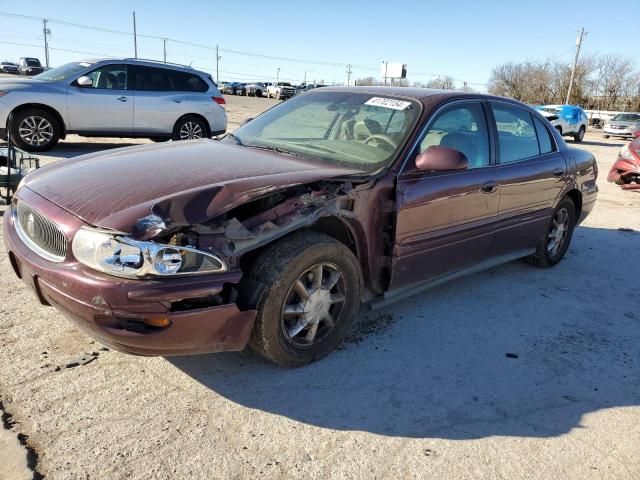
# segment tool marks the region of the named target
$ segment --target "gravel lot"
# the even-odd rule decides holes
[[[623,141],[605,140],[595,131],[588,134],[583,145],[599,158],[601,192],[595,211],[576,232],[566,259],[553,270],[539,270],[518,261],[459,280],[374,313],[362,312],[353,333],[341,349],[323,361],[301,369],[285,370],[266,363],[249,352],[172,358],[139,358],[103,349],[51,308],[40,307],[28,289],[13,275],[7,257],[0,255],[0,408],[7,431],[0,431],[0,479],[39,478],[40,473],[50,479],[289,478],[465,478],[546,479],[640,478],[640,317],[637,268],[640,263],[640,194],[624,193],[604,179]],[[72,136],[42,160],[46,162],[139,141],[108,139],[95,140]],[[277,102],[265,99],[227,97],[231,126]],[[78,365],[81,356],[89,356],[90,363]],[[16,434],[31,450],[19,447]]]

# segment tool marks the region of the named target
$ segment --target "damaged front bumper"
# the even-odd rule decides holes
[[[246,346],[254,323],[256,312],[252,310],[241,311],[234,301],[234,286],[240,281],[242,273],[238,271],[197,277],[154,280],[130,280],[111,276],[88,269],[73,259],[67,259],[61,263],[50,262],[39,256],[23,243],[16,231],[12,215],[6,215],[4,225],[4,239],[15,274],[29,285],[43,305],[52,305],[84,331],[105,345],[127,353],[142,355],[177,355],[241,350]],[[47,205],[33,205],[42,209],[58,209],[41,198]],[[79,221],[69,215],[69,224]],[[58,210],[56,217],[65,214]]]

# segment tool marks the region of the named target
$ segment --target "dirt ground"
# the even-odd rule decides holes
[[[600,167],[600,198],[593,214],[577,229],[566,259],[553,270],[541,270],[516,261],[448,284],[374,313],[362,312],[351,336],[341,349],[325,359],[302,369],[286,370],[267,364],[250,352],[166,358],[140,358],[105,349],[80,332],[52,308],[40,306],[30,292],[13,274],[6,256],[0,256],[0,404],[6,429],[0,437],[0,478],[97,479],[260,478],[601,479],[640,479],[640,317],[637,268],[640,264],[640,194],[624,193],[604,179],[623,141],[605,139],[596,131],[588,133],[582,147],[595,153]],[[71,137],[44,158],[43,162],[140,141]],[[265,99],[228,97],[230,128],[276,102]]]

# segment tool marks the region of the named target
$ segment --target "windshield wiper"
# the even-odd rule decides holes
[[[239,137],[232,133],[227,134],[227,138],[228,137],[235,141],[236,144],[242,146],[246,146]]]
[[[243,145],[249,148],[250,148],[269,151],[281,154],[294,156],[299,157],[303,156],[297,152],[293,152],[279,147],[274,147],[255,145]]]

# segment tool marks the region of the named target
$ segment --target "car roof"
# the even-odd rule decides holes
[[[383,95],[387,95],[412,98],[421,101],[431,97],[467,97],[500,98],[487,95],[463,92],[462,91],[412,87],[390,86],[351,86],[347,87],[333,86],[326,86],[321,88],[321,92],[356,92]],[[314,88],[308,93],[313,95]]]
[[[200,70],[198,70],[190,66],[186,65],[171,63],[166,63],[159,60],[116,57],[108,57],[106,58],[91,58],[78,61],[75,63],[82,63],[84,62],[94,64],[106,62],[124,62],[129,64],[133,64],[152,67],[164,68],[181,71],[188,71],[195,72],[206,75],[210,73]]]

